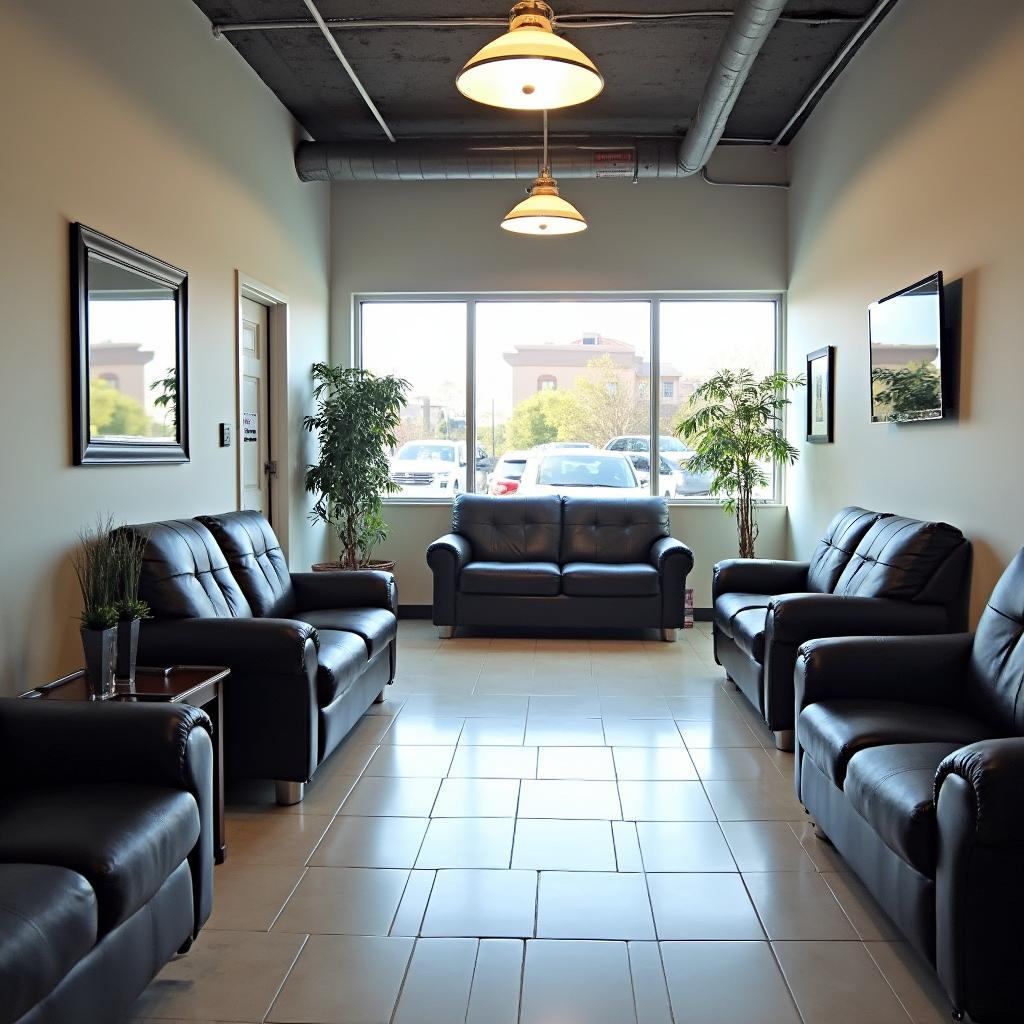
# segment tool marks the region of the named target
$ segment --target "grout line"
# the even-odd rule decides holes
[[[275,991],[265,1012],[261,1016],[261,1022],[271,1015],[274,1007],[297,962],[310,938],[310,934],[305,934],[296,953],[284,975],[281,982]]]

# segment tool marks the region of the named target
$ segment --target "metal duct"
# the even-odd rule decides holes
[[[736,9],[709,76],[695,116],[678,150],[678,160],[681,175],[695,174],[705,166],[724,131],[726,123],[756,57],[786,5],[787,0],[739,0]]]
[[[299,177],[302,181],[345,181],[534,180],[540,169],[540,144],[532,142],[511,144],[493,139],[455,139],[445,140],[400,140],[393,143],[369,141],[357,142],[300,142],[294,162]],[[553,177],[560,179],[605,178],[675,178],[683,175],[677,160],[678,140],[668,137],[618,139],[596,137],[551,142],[550,151]]]

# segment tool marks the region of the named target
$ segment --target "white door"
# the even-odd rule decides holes
[[[241,417],[238,456],[240,464],[241,494],[241,508],[258,511],[269,519],[271,510],[270,495],[271,478],[268,391],[269,359],[268,308],[243,296],[241,328]]]

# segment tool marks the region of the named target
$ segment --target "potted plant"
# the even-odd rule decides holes
[[[79,543],[72,557],[83,600],[83,609],[80,615],[82,643],[91,695],[95,699],[104,699],[114,694],[118,612],[115,604],[117,596],[117,569],[111,536],[111,521],[98,520],[95,526],[84,530],[79,535]]]
[[[394,563],[372,562],[373,549],[387,537],[388,529],[383,517],[382,498],[398,489],[390,478],[389,453],[398,443],[397,433],[410,384],[391,375],[379,376],[363,369],[349,369],[318,363],[313,366],[315,414],[304,418],[303,427],[318,436],[320,460],[306,468],[305,489],[317,497],[310,518],[326,523],[337,535],[340,548],[339,561],[313,566],[318,569],[394,568]]]
[[[140,624],[142,620],[151,617],[149,605],[138,597],[143,556],[148,538],[144,535],[123,527],[110,535],[117,574],[115,608],[118,613],[116,675],[118,682],[126,683],[130,690],[134,685]]]
[[[764,465],[779,462],[795,463],[800,453],[785,438],[783,414],[789,403],[788,390],[804,385],[804,379],[776,372],[756,381],[750,369],[720,371],[699,387],[689,399],[687,410],[675,432],[695,450],[687,468],[692,472],[712,472],[714,476],[710,494],[723,496],[723,508],[736,518],[740,558],[754,558],[758,532],[755,491],[771,482]]]

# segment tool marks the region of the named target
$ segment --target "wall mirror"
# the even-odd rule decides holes
[[[78,223],[71,225],[71,267],[74,460],[76,464],[179,463],[188,461],[187,273]]]

